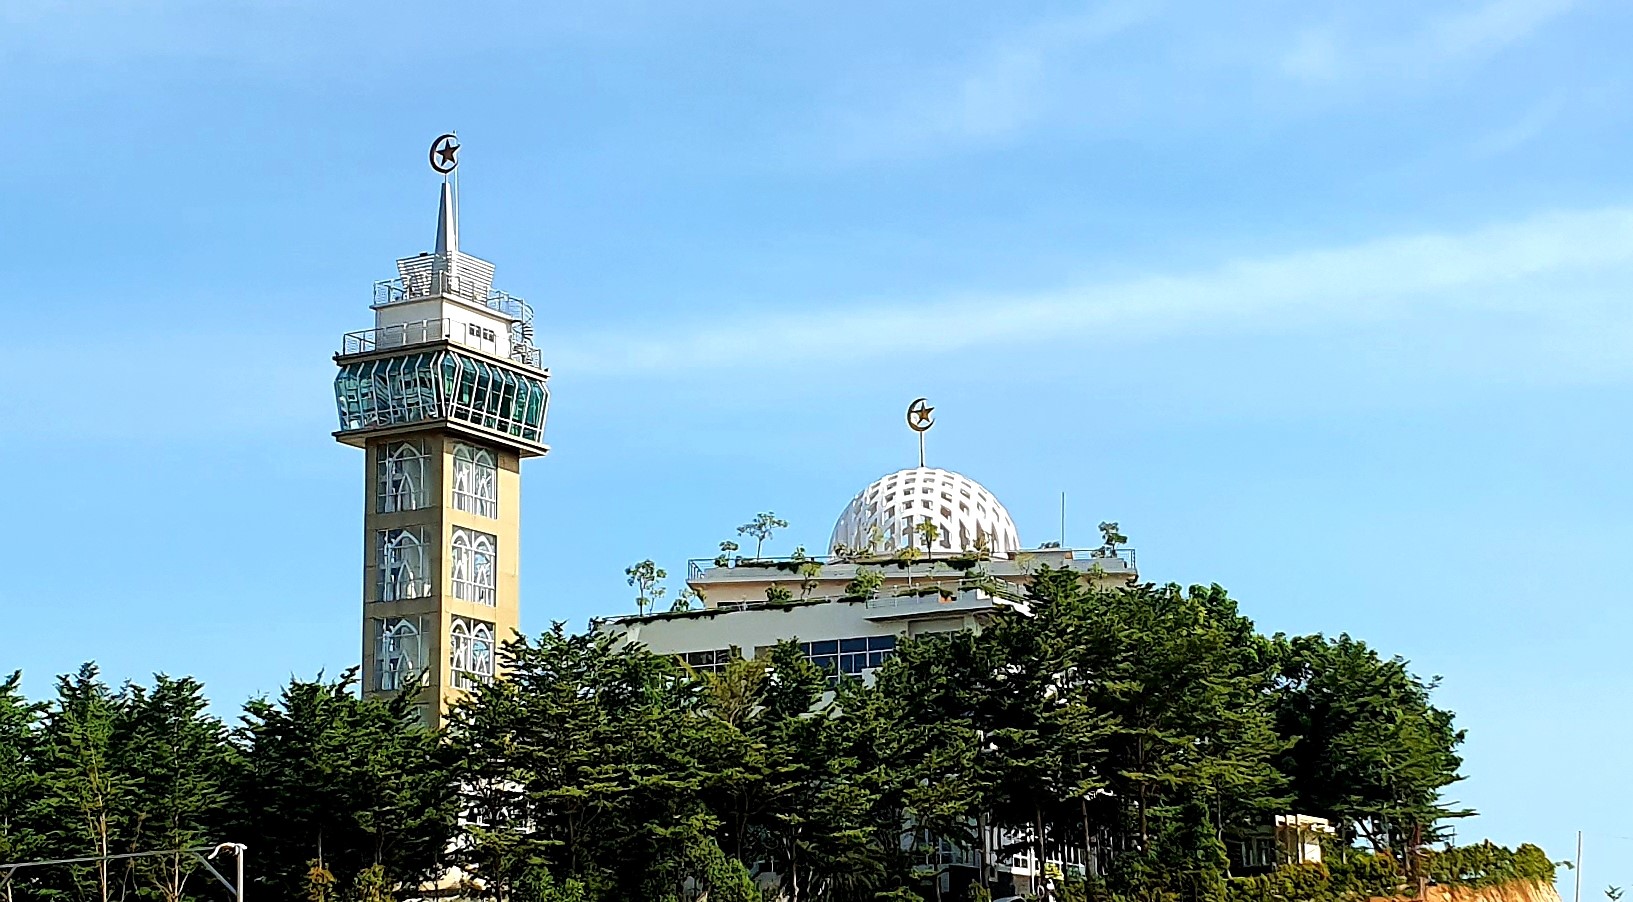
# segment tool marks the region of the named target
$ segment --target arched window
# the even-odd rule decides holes
[[[423,508],[429,505],[428,476],[428,456],[418,442],[399,442],[383,446],[378,451],[377,476],[377,512],[385,513]]]
[[[454,528],[452,541],[451,570],[454,597],[490,606],[495,605],[496,567],[495,538],[488,534],[462,528]]]
[[[481,621],[454,617],[450,632],[450,668],[452,672],[452,683],[457,689],[472,689],[479,684],[491,681],[494,675],[494,645],[492,624]]]
[[[495,458],[491,451],[461,443],[457,443],[454,452],[453,502],[456,509],[486,517],[497,517],[497,486]]]
[[[376,668],[379,690],[384,691],[396,691],[412,684],[419,674],[422,659],[421,633],[415,622],[406,618],[389,618],[377,621],[380,627],[377,639]]]
[[[429,596],[431,592],[428,561],[423,536],[418,528],[383,529],[377,533],[377,550],[379,563],[377,601],[395,601]]]

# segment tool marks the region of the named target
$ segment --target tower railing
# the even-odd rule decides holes
[[[486,286],[491,285],[491,266],[484,279],[450,278],[427,267],[417,267],[415,277],[381,280],[374,282],[374,304],[376,308],[446,295],[460,298],[486,307],[511,320],[508,357],[530,366],[542,369],[539,350],[534,346],[534,313],[532,307],[523,299]]]
[[[402,277],[375,281],[374,286],[374,306],[379,307],[445,295],[460,298],[486,307],[516,320],[530,319],[528,306],[524,300],[497,289],[481,290],[474,280],[442,279],[416,279],[406,283]]]
[[[340,356],[347,356],[448,341],[493,355],[507,358],[517,363],[536,369],[543,369],[540,350],[530,344],[511,340],[487,340],[471,336],[469,329],[461,328],[464,324],[446,318],[417,321],[345,333],[342,338]]]

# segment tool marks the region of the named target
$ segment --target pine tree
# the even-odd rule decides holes
[[[18,862],[37,858],[47,841],[33,815],[40,804],[41,780],[37,728],[45,706],[25,700],[20,691],[21,673],[14,672],[0,683],[0,862]],[[15,891],[33,882],[31,874],[0,873],[0,883],[6,902],[12,902]]]
[[[128,867],[138,881],[165,902],[180,902],[187,894],[188,882],[198,869],[195,859],[181,851],[221,839],[227,806],[230,753],[224,724],[207,714],[202,685],[190,678],[174,679],[158,674],[151,690],[128,686],[120,710],[117,741],[121,766],[131,780],[131,802],[137,813],[126,841],[131,849],[142,851],[170,851],[175,854],[131,861]]]
[[[1391,850],[1405,868],[1405,848],[1421,827],[1423,842],[1435,839],[1438,822],[1472,813],[1445,803],[1443,790],[1461,780],[1458,750],[1466,734],[1454,726],[1452,713],[1433,706],[1429,700],[1436,683],[1414,677],[1401,658],[1384,659],[1362,642],[1343,635],[1331,640],[1318,635],[1290,638],[1278,635],[1274,638],[1281,678],[1275,694],[1278,730],[1291,742],[1278,764],[1290,777],[1300,810],[1330,818],[1350,838],[1359,834],[1378,847]]]
[[[43,791],[39,811],[53,838],[49,851],[60,857],[95,857],[104,859],[95,865],[64,867],[44,879],[79,897],[110,902],[116,895],[119,874],[106,857],[120,850],[121,834],[131,820],[135,783],[120,767],[118,735],[121,701],[101,680],[96,665],[87,663],[71,676],[58,677],[56,697],[47,710],[42,733],[39,759]]]
[[[309,892],[313,867],[328,871],[338,886],[355,886],[363,871],[380,865],[387,887],[416,887],[441,875],[443,854],[452,838],[458,801],[434,734],[423,726],[408,693],[386,700],[361,700],[351,692],[356,671],[349,671],[335,682],[291,680],[275,703],[263,699],[250,702],[237,736],[241,762],[234,785],[233,806],[241,820],[233,829],[257,836],[257,891],[278,898],[297,898]]]

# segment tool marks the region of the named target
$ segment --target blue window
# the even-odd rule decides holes
[[[801,651],[811,662],[828,675],[831,683],[843,677],[859,677],[866,670],[879,667],[895,653],[896,636],[859,637],[799,644]]]

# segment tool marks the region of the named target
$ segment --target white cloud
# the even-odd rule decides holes
[[[1433,17],[1409,33],[1369,37],[1333,25],[1304,31],[1296,37],[1292,48],[1281,58],[1281,68],[1287,74],[1307,80],[1324,81],[1344,77],[1411,77],[1450,63],[1482,60],[1531,37],[1535,32],[1573,9],[1577,0],[1491,0],[1472,9]]]
[[[546,350],[559,370],[590,375],[633,375],[818,363],[831,365],[891,359],[917,340],[932,341],[938,351],[1058,344],[1104,335],[1134,341],[1223,332],[1345,329],[1359,324],[1447,312],[1465,324],[1482,317],[1546,321],[1553,335],[1593,336],[1592,320],[1612,305],[1626,318],[1620,288],[1633,281],[1633,207],[1546,214],[1457,234],[1429,234],[1385,238],[1351,246],[1226,263],[1210,272],[1154,275],[1129,281],[1083,284],[1045,293],[955,298],[938,302],[856,306],[820,314],[782,314],[709,322],[673,323],[647,329],[558,336]],[[1549,358],[1570,357],[1569,348],[1554,348]],[[1582,363],[1603,369],[1602,353]]]
[[[1486,56],[1527,39],[1540,28],[1573,8],[1576,0],[1497,0],[1460,15],[1447,16],[1432,23],[1421,39],[1425,50],[1438,57]]]
[[[1483,157],[1499,156],[1525,145],[1541,135],[1558,117],[1564,105],[1562,96],[1557,94],[1533,105],[1518,118],[1504,126],[1489,131],[1475,140],[1472,148],[1475,155]]]
[[[891,80],[913,83],[914,87],[891,95],[881,103],[864,103],[859,109],[849,108],[840,116],[840,154],[849,159],[909,156],[949,144],[980,143],[1005,138],[1036,123],[1053,109],[1060,89],[1058,76],[1065,59],[1129,28],[1153,15],[1158,5],[1147,0],[1113,0],[1078,14],[1045,20],[995,43],[963,62]]]

